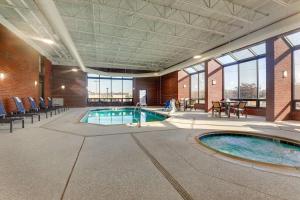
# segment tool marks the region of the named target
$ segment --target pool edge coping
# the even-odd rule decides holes
[[[300,146],[300,141],[284,137],[277,136],[271,135],[267,135],[260,132],[241,131],[231,130],[226,130],[222,131],[218,130],[219,131],[212,131],[204,132],[195,136],[194,137],[194,141],[195,139],[197,145],[199,145],[207,150],[206,153],[218,159],[225,161],[227,161],[234,164],[238,164],[242,166],[245,166],[264,171],[291,176],[292,176],[300,178],[300,167],[271,163],[259,161],[254,160],[236,156],[229,154],[227,154],[211,147],[203,143],[199,138],[202,136],[212,134],[216,135],[221,134],[227,133],[240,135],[245,134],[243,135],[248,135],[265,138],[270,139],[274,138],[277,139],[289,142],[299,144]],[[203,151],[202,147],[200,150]],[[285,170],[284,172],[281,170]],[[199,146],[198,147],[199,150]]]
[[[102,109],[100,108],[106,109],[117,108],[112,106],[108,106],[110,107],[96,107],[92,108],[90,107],[81,114],[79,116],[76,121],[77,124],[79,124],[94,125],[103,127],[118,126],[124,126],[124,125],[128,127],[127,125],[137,125],[137,123],[127,124],[121,124],[105,125],[101,124],[87,123],[81,121],[87,114],[89,112],[93,110]],[[168,119],[172,117],[172,116],[166,113],[162,113],[158,111],[152,110],[146,107],[143,107],[142,109],[162,115],[165,117],[166,117],[166,119],[162,121],[158,121],[144,122],[145,123],[152,123],[163,122]],[[118,108],[134,108],[134,106],[120,106],[122,107],[117,107]]]

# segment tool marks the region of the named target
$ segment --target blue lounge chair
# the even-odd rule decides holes
[[[27,117],[31,117],[31,121],[33,124],[33,118],[34,116],[38,116],[38,120],[40,121],[40,115],[39,113],[27,112],[26,111],[22,102],[20,98],[18,97],[12,97],[15,103],[17,110],[14,115],[18,116]]]
[[[167,100],[163,109],[164,110],[166,111],[171,109],[171,102],[169,99],[168,102]]]
[[[22,122],[22,128],[24,128],[24,119],[23,117],[9,116],[8,116],[2,101],[0,101],[0,123],[9,123],[10,125],[10,133],[14,132],[13,131],[13,122],[16,121],[21,120]]]
[[[48,106],[47,106],[45,101],[43,97],[40,97],[40,107],[41,109],[45,109],[51,111],[54,111],[55,116],[57,112],[57,108],[56,108],[52,106],[52,101],[50,102],[49,100],[48,102]],[[52,112],[51,113],[52,116]]]
[[[37,105],[35,101],[32,97],[28,97],[28,101],[29,101],[31,108],[30,106],[30,111],[33,113],[39,113],[44,112],[46,114],[46,118],[48,118],[48,112],[50,112],[50,116],[52,116],[52,112],[46,109],[40,109]]]
[[[55,112],[55,116],[56,114],[56,109],[52,109],[47,106],[43,97],[41,97],[39,98],[40,102],[39,100],[39,105],[41,110],[46,110],[44,111],[50,112],[50,116],[52,116],[52,111],[54,111]]]

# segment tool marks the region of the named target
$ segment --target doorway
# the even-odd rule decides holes
[[[139,90],[139,101],[141,105],[147,105],[147,91],[145,90]]]

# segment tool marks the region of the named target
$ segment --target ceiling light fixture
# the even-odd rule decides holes
[[[47,38],[33,37],[29,37],[33,40],[39,41],[50,45],[52,45],[56,43],[52,40]]]
[[[3,80],[5,76],[4,73],[0,73],[0,79]]]
[[[72,68],[73,73],[74,72],[78,72],[78,69],[76,68]]]
[[[193,56],[194,59],[198,59],[202,57],[201,55],[197,55]]]
[[[54,41],[49,39],[42,39],[41,41],[47,44],[51,44],[50,45],[54,44]]]

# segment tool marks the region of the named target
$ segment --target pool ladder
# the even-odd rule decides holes
[[[141,117],[141,106],[140,102],[138,102],[135,107],[134,110],[134,116],[137,109],[140,114]],[[137,127],[140,128],[141,126],[141,119],[138,119]]]

